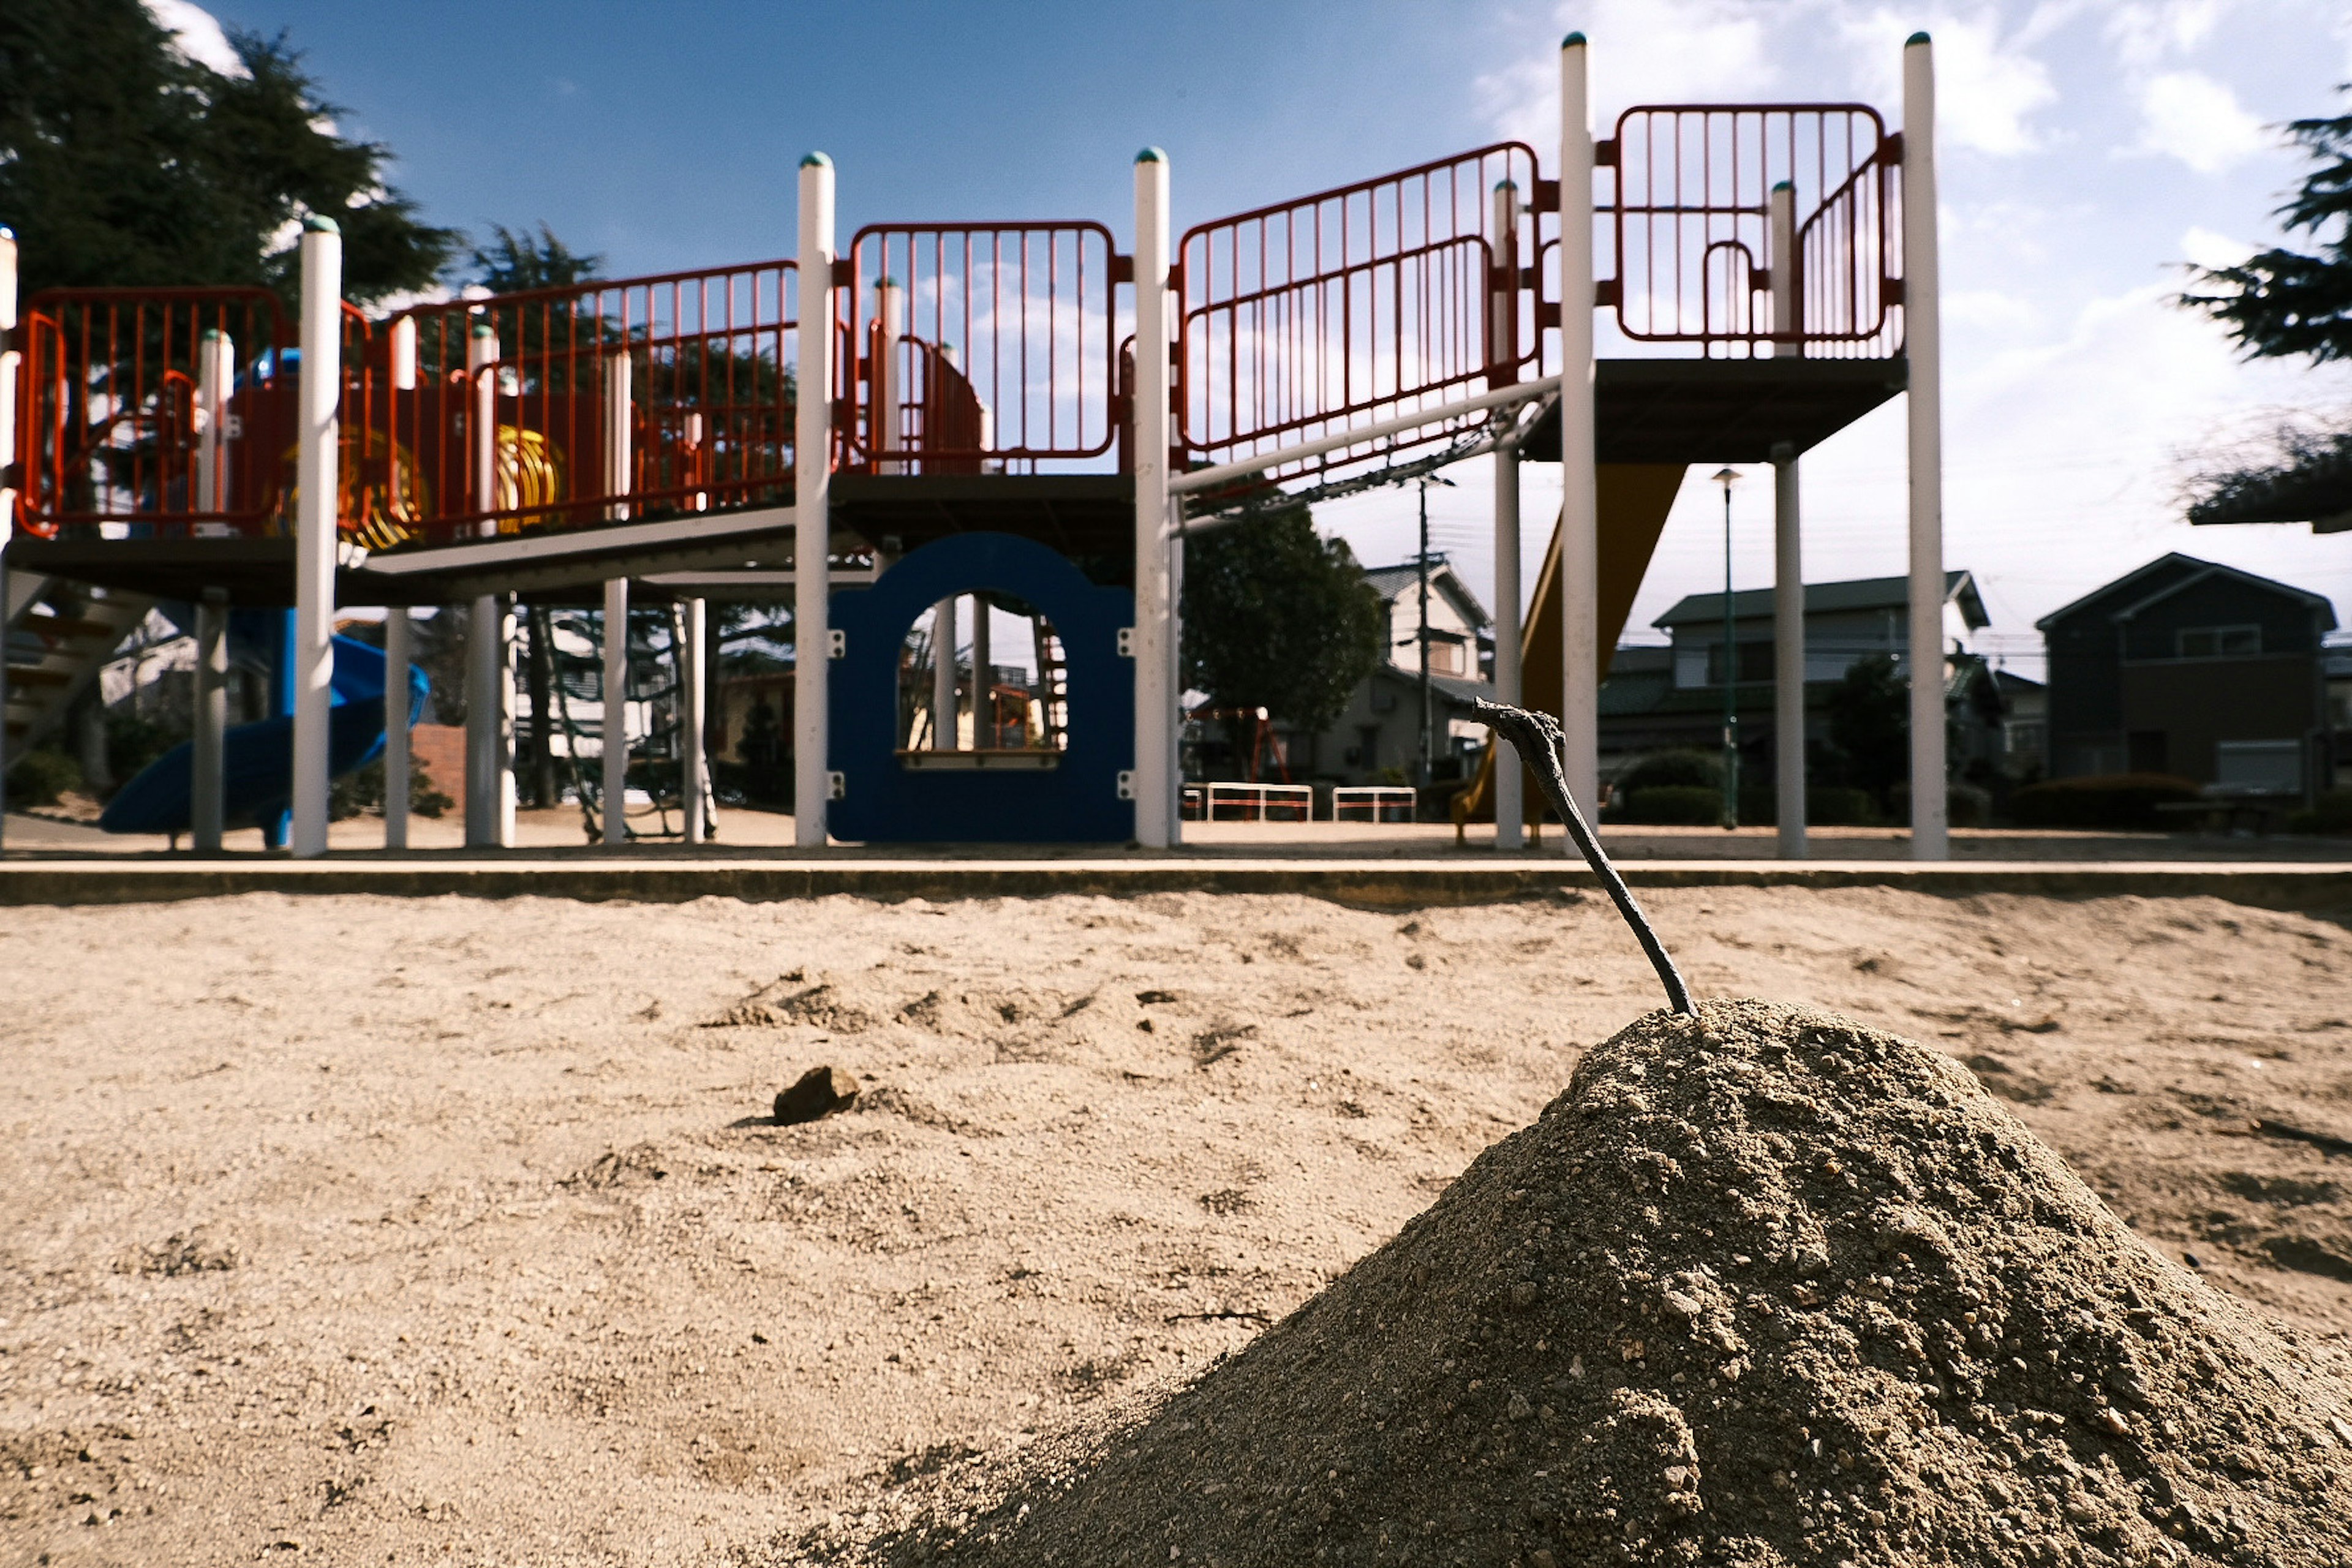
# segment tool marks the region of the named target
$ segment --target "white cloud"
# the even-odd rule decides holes
[[[2191,265],[2204,268],[2220,268],[2238,265],[2253,254],[2258,247],[2250,243],[2193,225],[2181,238],[2181,254]]]
[[[1621,110],[1638,103],[1754,100],[1767,97],[1780,79],[1765,47],[1770,36],[1765,18],[1741,0],[1601,0],[1556,8],[1554,39],[1573,28],[1589,37],[1593,121],[1596,132],[1604,135]],[[1473,86],[1486,120],[1505,135],[1527,140],[1539,148],[1554,145],[1559,136],[1558,55],[1548,50],[1477,79]]]
[[[2122,65],[2132,70],[2151,70],[2170,58],[2197,49],[2212,35],[2227,6],[2219,0],[2161,0],[2158,3],[2117,5],[2107,14],[2105,30]]]
[[[2140,90],[2144,119],[2141,147],[2146,151],[2173,156],[2199,174],[2214,174],[2269,148],[2273,141],[2258,118],[2241,106],[2228,86],[2199,72],[2184,70],[2160,73],[2150,78]]]
[[[2031,121],[2038,111],[2057,102],[2059,95],[2047,68],[2025,46],[2025,31],[2004,38],[1996,15],[1921,16],[1917,13],[1839,8],[1839,23],[1861,79],[1871,86],[1873,99],[1893,107],[1900,99],[1901,47],[1906,37],[1923,27],[1933,38],[1938,138],[1942,143],[2003,156],[2034,152],[2044,141]]]
[[[212,14],[189,0],[144,0],[145,9],[159,26],[173,35],[179,52],[189,60],[226,77],[243,78],[250,74],[229,42],[221,25]]]

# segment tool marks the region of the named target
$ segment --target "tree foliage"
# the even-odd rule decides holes
[[[1853,662],[1825,700],[1826,729],[1842,783],[1866,791],[1882,805],[1887,801],[1894,785],[1906,778],[1908,771],[1908,688],[1894,658],[1885,654],[1872,654]]]
[[[1265,708],[1273,718],[1312,732],[1328,727],[1378,660],[1386,630],[1386,610],[1344,540],[1320,538],[1305,506],[1265,514],[1187,541],[1182,595],[1181,677],[1188,687],[1209,693],[1213,707],[1234,710]]]
[[[2181,302],[2221,321],[2249,357],[2305,357],[2316,363],[2352,359],[2352,115],[2295,121],[2286,130],[2316,163],[2278,213],[2289,231],[2312,237],[2309,253],[2274,246],[2233,267],[2197,269],[2200,289],[2182,294]],[[2186,488],[2189,521],[2201,524],[2309,521],[2326,523],[2352,516],[2352,432],[2319,433],[2290,425],[2247,450],[2222,455],[2192,478]]]
[[[2290,232],[2308,233],[2315,242],[2312,254],[2274,247],[2232,267],[2198,269],[2199,279],[2209,291],[2185,293],[2181,301],[2222,321],[2247,353],[2255,357],[2303,356],[2319,363],[2352,357],[2352,115],[2291,121],[2287,133],[2319,163],[2277,213]]]
[[[230,40],[247,75],[226,75],[185,58],[138,0],[11,0],[0,8],[0,220],[18,233],[22,288],[266,284],[291,300],[297,285],[297,227],[306,214],[331,216],[343,231],[345,296],[362,303],[431,284],[457,248],[461,235],[421,221],[414,203],[383,182],[386,147],[344,138],[332,127],[337,107],[324,100],[287,39],[232,31]]]

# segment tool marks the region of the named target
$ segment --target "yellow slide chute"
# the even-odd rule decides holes
[[[1601,464],[1598,468],[1599,658],[1603,678],[1687,468],[1680,464]],[[1559,586],[1559,537],[1556,522],[1523,626],[1521,707],[1557,714],[1560,709],[1562,647]],[[1472,784],[1454,798],[1451,814],[1458,829],[1470,821],[1492,821],[1494,749],[1490,742]],[[1521,793],[1529,823],[1539,823],[1544,806],[1531,775],[1526,775]]]

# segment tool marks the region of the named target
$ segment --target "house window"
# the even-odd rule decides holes
[[[1737,644],[1737,680],[1740,683],[1769,682],[1774,679],[1773,644],[1769,641],[1744,641]],[[1724,671],[1723,643],[1718,642],[1707,646],[1707,685],[1722,684]]]
[[[2257,625],[2180,628],[2176,634],[2177,658],[2196,658],[2257,656],[2262,652],[2261,627]]]

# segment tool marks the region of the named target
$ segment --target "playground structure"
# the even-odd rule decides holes
[[[1496,697],[1559,714],[1568,787],[1589,813],[1598,804],[1596,689],[1685,469],[1694,462],[1775,465],[1780,832],[1783,854],[1804,853],[1798,462],[1804,451],[1901,392],[1909,403],[1912,853],[1945,858],[1938,372],[1931,45],[1908,42],[1900,129],[1864,104],[1643,106],[1593,134],[1583,37],[1561,47],[1559,146],[1504,142],[1173,233],[1166,157],[1138,157],[1131,252],[1097,221],[871,224],[836,247],[833,165],[814,153],[799,169],[799,247],[792,258],[416,307],[373,321],[340,299],[340,235],[318,218],[302,234],[299,310],[257,289],[73,289],[16,301],[13,240],[0,242],[0,440],[9,443],[5,608],[16,630],[55,581],[87,584],[118,605],[162,599],[289,608],[293,852],[324,852],[331,724],[330,632],[336,605],[387,606],[387,707],[406,705],[410,605],[468,604],[467,844],[513,842],[516,602],[600,608],[609,627],[647,597],[678,605],[680,728],[704,731],[706,599],[789,595],[793,612],[793,766],[796,843],[1012,837],[1179,842],[1177,614],[1188,535],[1485,457],[1495,465]],[[1039,656],[1044,725],[957,724],[955,605],[968,595],[1027,607]],[[1521,627],[1519,465],[1559,462],[1563,505]],[[1498,742],[1474,793],[1506,850],[1523,846],[1525,775]],[[922,746],[906,725],[903,645],[927,613],[934,685]],[[201,679],[193,810],[216,814],[221,783]],[[28,668],[5,674],[6,748],[38,735]],[[600,798],[625,798],[626,746],[604,746]],[[627,691],[626,637],[604,637],[604,689]],[[995,709],[982,614],[969,699]],[[708,798],[703,748],[685,743],[681,799]],[[387,842],[405,844],[404,790],[387,784]],[[606,842],[626,838],[623,812],[604,812]]]

